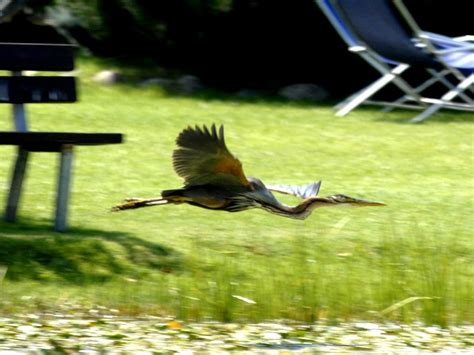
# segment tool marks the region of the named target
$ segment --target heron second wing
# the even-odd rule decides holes
[[[220,126],[218,133],[215,125],[213,124],[210,130],[205,126],[201,129],[198,125],[195,128],[189,127],[183,130],[179,135],[176,141],[178,147],[173,153],[173,165],[175,170],[178,175],[184,178],[186,185],[201,185],[205,184],[226,185],[239,185],[248,186],[249,183],[243,172],[241,162],[234,156],[230,153],[225,144],[224,137],[224,126]]]
[[[309,197],[316,196],[318,193],[321,185],[321,181],[315,182],[310,184],[298,186],[290,185],[267,185],[267,188],[272,191],[292,195],[305,199]]]

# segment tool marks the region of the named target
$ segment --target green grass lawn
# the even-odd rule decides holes
[[[359,109],[345,118],[335,118],[331,107],[271,101],[241,101],[226,97],[175,97],[157,89],[123,85],[111,87],[96,86],[90,79],[97,65],[83,61],[79,104],[28,106],[30,129],[40,131],[123,132],[127,138],[125,144],[76,149],[69,232],[63,234],[51,232],[57,158],[55,154],[35,153],[31,160],[19,216],[19,224],[0,223],[0,275],[7,272],[0,283],[0,310],[4,313],[101,306],[115,309],[124,314],[144,313],[175,316],[184,319],[214,319],[222,321],[255,321],[280,318],[300,320],[390,319],[408,322],[416,320],[443,325],[474,321],[474,151],[474,123],[472,114],[444,111],[419,126],[406,123],[414,112],[400,111],[385,113],[370,109]],[[225,124],[227,145],[241,160],[247,175],[259,177],[265,182],[299,184],[323,180],[321,195],[340,193],[387,203],[386,208],[320,209],[305,221],[287,219],[258,210],[233,214],[183,206],[166,206],[109,214],[108,209],[126,197],[154,197],[163,189],[180,187],[182,182],[172,170],[171,155],[177,134],[189,124]],[[5,200],[14,147],[0,146],[0,202]],[[12,130],[9,107],[1,107],[0,130]],[[297,202],[285,196],[286,203]]]

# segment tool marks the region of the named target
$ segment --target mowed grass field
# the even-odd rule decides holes
[[[76,148],[70,212],[70,232],[57,234],[51,230],[55,194],[57,154],[33,153],[22,198],[18,224],[0,223],[0,313],[79,309],[105,307],[126,315],[146,314],[167,315],[187,320],[256,321],[281,318],[302,321],[364,319],[410,322],[418,320],[431,324],[447,325],[474,322],[474,115],[444,111],[419,126],[406,123],[414,112],[400,111],[385,113],[363,107],[345,118],[335,118],[330,106],[259,100],[244,101],[227,97],[184,97],[168,95],[157,88],[144,88],[132,85],[98,86],[90,78],[101,67],[86,60],[81,63],[80,102],[75,104],[27,106],[31,131],[124,132],[125,144]],[[323,180],[320,195],[343,194],[387,203],[386,208],[318,209],[306,221],[292,220],[256,210],[239,213],[216,212],[189,206],[164,206],[110,214],[110,207],[128,197],[154,197],[163,189],[180,187],[182,182],[172,169],[171,156],[176,136],[185,126],[225,124],[227,145],[242,161],[245,173],[269,183],[300,184]],[[15,147],[0,145],[0,202],[5,199]],[[1,106],[0,130],[12,130],[9,107]],[[298,200],[281,196],[289,204]]]

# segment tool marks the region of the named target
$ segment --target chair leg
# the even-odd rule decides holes
[[[445,74],[450,72],[448,71],[447,71],[439,73],[439,74],[433,71],[428,70],[431,76],[432,77],[428,79],[413,89],[418,94],[422,93],[425,90],[441,80],[441,76],[447,75]],[[406,102],[410,100],[411,96],[407,94],[405,94],[398,99],[393,102],[394,106],[385,106],[382,111],[385,112],[389,112],[393,110],[396,106],[398,104],[403,104]]]
[[[73,145],[64,145],[61,149],[59,173],[58,178],[58,187],[56,201],[55,221],[54,230],[59,232],[63,232],[67,230],[67,221],[69,198],[71,181],[71,177],[73,154]]]
[[[336,106],[337,111],[335,115],[341,117],[346,115],[365,101],[385,86],[396,79],[399,75],[409,68],[409,66],[405,64],[400,64],[392,70],[386,73],[381,77],[377,80],[363,89],[354,94],[350,96],[345,100],[341,103]]]
[[[15,222],[16,220],[18,207],[22,189],[23,183],[26,174],[26,168],[29,152],[19,147],[10,185],[9,193],[7,198],[7,202],[5,216],[5,220],[9,222]]]
[[[455,89],[455,85],[451,83],[444,77],[450,73],[448,70],[446,70],[439,72],[434,71],[436,70],[429,69],[427,70],[432,77],[421,84],[414,89],[418,93],[422,92],[433,85],[437,83],[443,84],[447,88],[450,90]],[[393,102],[394,106],[387,106],[383,108],[382,112],[390,112],[398,104],[403,104],[411,99],[409,95],[405,95]],[[467,95],[463,92],[459,92],[459,97],[466,103],[470,105],[474,104],[474,101]]]
[[[428,72],[429,72],[434,76],[444,85],[450,90],[454,90],[456,86],[446,79],[446,75],[449,74],[449,71],[444,71],[440,73],[436,72],[435,70],[429,69]],[[467,95],[463,92],[465,89],[461,92],[459,92],[459,96],[462,100],[468,104],[474,104],[474,101]],[[465,80],[466,78],[461,79],[463,80],[458,80],[461,82]]]
[[[461,82],[454,88],[444,94],[441,98],[442,101],[449,102],[464,91],[469,88],[474,84],[474,74],[472,74]],[[422,122],[440,109],[445,105],[442,103],[438,103],[432,105],[427,109],[412,119],[411,118],[410,122],[415,123]]]

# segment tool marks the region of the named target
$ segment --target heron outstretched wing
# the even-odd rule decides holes
[[[266,187],[270,190],[276,192],[292,195],[301,198],[305,199],[317,195],[321,186],[321,181],[299,186],[289,185],[267,185]]]
[[[176,141],[178,147],[173,153],[173,165],[176,172],[180,177],[184,178],[186,186],[210,184],[217,185],[232,185],[249,186],[249,182],[245,176],[243,171],[241,162],[227,149],[224,139],[224,129],[221,125],[218,132],[214,123],[210,130],[205,126],[202,128],[198,126],[186,128],[180,133]]]

